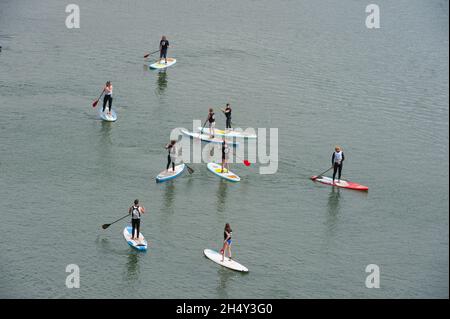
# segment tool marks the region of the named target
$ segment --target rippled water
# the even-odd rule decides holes
[[[370,30],[365,27],[365,4],[358,1],[168,1],[168,11],[162,15],[155,1],[77,1],[81,10],[81,29],[65,29],[65,4],[59,1],[1,0],[0,5],[0,182],[1,231],[0,297],[89,298],[265,298],[387,298],[448,297],[448,153],[448,79],[448,1],[377,1],[381,9],[381,30]],[[191,164],[196,173],[159,185],[153,179],[165,167],[165,153],[163,148],[173,127],[192,127],[192,119],[203,119],[208,106],[220,106],[228,102],[233,105],[233,121],[243,127],[279,128],[279,164],[277,174],[260,176],[258,163],[248,167],[234,163],[232,170],[243,178],[240,183],[230,184],[209,173],[204,164]],[[135,197],[148,209],[141,228],[151,245],[146,254],[133,252],[122,238],[123,222],[104,230],[99,227],[122,216]],[[328,168],[333,145],[342,144],[346,155],[344,177],[371,187],[367,194],[312,183],[308,178]],[[203,248],[219,248],[224,222],[232,223],[235,258],[251,270],[245,275],[223,269],[202,257]],[[160,36],[166,33],[171,43],[170,55],[178,58],[178,64],[164,72],[153,72],[144,66],[143,54],[157,48]],[[106,79],[114,83],[114,104],[119,117],[117,123],[101,123],[91,105]],[[365,288],[365,266],[372,263],[381,266],[381,289]],[[72,262],[80,266],[81,289],[67,289],[65,267]],[[219,126],[224,125],[224,118],[218,113]]]

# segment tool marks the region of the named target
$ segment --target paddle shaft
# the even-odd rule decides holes
[[[317,179],[320,175],[321,176],[333,168],[333,166],[331,167],[325,171],[315,176],[317,177],[313,179]]]
[[[109,224],[105,224],[104,226],[107,225],[107,226],[103,228],[105,229],[111,225],[127,217],[129,217],[130,214],[128,214],[119,219]]]
[[[97,100],[93,103],[93,107],[97,107],[96,106],[98,103],[104,92],[104,89],[103,89],[100,95]]]
[[[157,50],[157,51],[152,52],[145,55],[144,54],[144,58],[146,58],[150,55],[158,52],[161,50]]]

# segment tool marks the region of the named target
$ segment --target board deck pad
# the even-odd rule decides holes
[[[138,250],[143,251],[147,250],[148,243],[147,242],[141,232],[139,234],[139,241],[135,240],[132,240],[131,237],[132,227],[128,225],[124,228],[123,233],[125,239],[130,246]]]
[[[231,138],[257,138],[256,134],[249,133],[242,131],[237,131],[231,130],[227,131],[215,128],[214,129],[214,135],[218,136],[223,137],[223,136]],[[209,128],[207,127],[198,127],[198,130],[203,133],[209,134]]]
[[[176,59],[174,58],[167,58],[167,64],[165,63],[165,59],[162,59],[160,64],[159,62],[159,58],[155,63],[149,65],[150,68],[153,69],[164,69],[175,64],[176,63]]]
[[[363,191],[367,191],[369,187],[360,184],[348,181],[342,180],[341,179],[338,183],[335,179],[335,183],[333,185],[333,181],[332,178],[324,176],[313,176],[310,178],[314,181],[317,181],[323,184],[344,188]]]
[[[222,169],[221,164],[213,163],[208,163],[207,166],[208,169],[213,173],[220,177],[233,182],[238,182],[240,181],[240,177],[225,168],[224,167],[224,171],[222,174],[221,171]]]
[[[222,256],[219,252],[209,249],[204,249],[204,254],[207,258],[220,265],[227,268],[237,271],[244,272],[248,272],[248,268],[242,265],[233,259],[229,260],[230,259],[226,256],[225,255],[224,260],[222,263]]]
[[[184,135],[189,136],[192,138],[196,138],[209,143],[222,144],[223,142],[223,138],[216,137],[212,138],[211,138],[209,134],[201,134],[197,132],[190,132],[182,129],[181,131]],[[239,146],[239,142],[238,142],[231,140],[226,139],[227,144],[235,146]]]
[[[183,162],[182,164],[176,165],[175,168],[175,172],[172,171],[172,166],[170,166],[168,171],[165,170],[159,173],[156,177],[156,181],[159,182],[164,182],[175,178],[179,176],[184,170],[186,166]]]
[[[100,106],[99,111],[99,115],[102,120],[106,121],[113,122],[117,120],[117,115],[113,108],[112,110],[111,108],[111,114],[107,114],[107,109],[106,107],[105,112],[102,112],[102,108]]]

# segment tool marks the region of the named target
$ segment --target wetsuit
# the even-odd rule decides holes
[[[168,161],[166,169],[168,170],[170,166],[171,162],[172,164],[173,171],[175,171],[175,162],[176,152],[177,154],[176,146],[171,144],[169,144],[165,147],[168,149],[168,155],[167,159]]]
[[[167,59],[167,52],[169,45],[169,41],[167,40],[161,40],[160,43],[160,59],[164,58]]]
[[[105,110],[106,104],[108,103],[109,112],[111,112],[112,102],[112,86],[111,86],[109,91],[105,89],[105,93],[103,101],[103,105],[102,112],[106,111]]]
[[[231,107],[227,107],[225,110],[224,115],[225,113],[226,119],[226,129],[230,128],[231,130],[231,111],[232,111]]]
[[[227,156],[226,156],[229,150],[228,145],[224,142],[222,142],[222,161],[224,161],[225,160]]]
[[[135,231],[136,230],[137,232],[137,236],[135,237],[139,238],[140,228],[140,216],[141,218],[140,207],[138,206],[132,206],[131,209],[132,221],[131,219],[132,229],[132,235],[130,236],[134,237]]]
[[[332,157],[333,173],[333,182],[334,182],[337,171],[338,173],[338,180],[342,179],[341,178],[341,174],[343,165],[343,162],[345,159],[344,153],[342,151],[338,152],[334,151],[336,152],[333,152]]]

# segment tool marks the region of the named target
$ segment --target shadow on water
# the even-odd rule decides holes
[[[168,81],[168,79],[166,69],[162,70],[161,69],[158,73],[157,80],[156,93],[160,95],[164,94],[165,91],[167,87]]]
[[[337,187],[332,186],[331,191],[329,194],[328,198],[328,202],[327,206],[328,210],[328,216],[326,222],[328,232],[330,232],[334,230],[337,225],[338,220],[338,216],[340,209],[340,189]]]
[[[228,182],[222,179],[220,179],[219,188],[218,186],[217,195],[217,211],[220,212],[224,212],[225,210],[225,208],[227,196]]]

